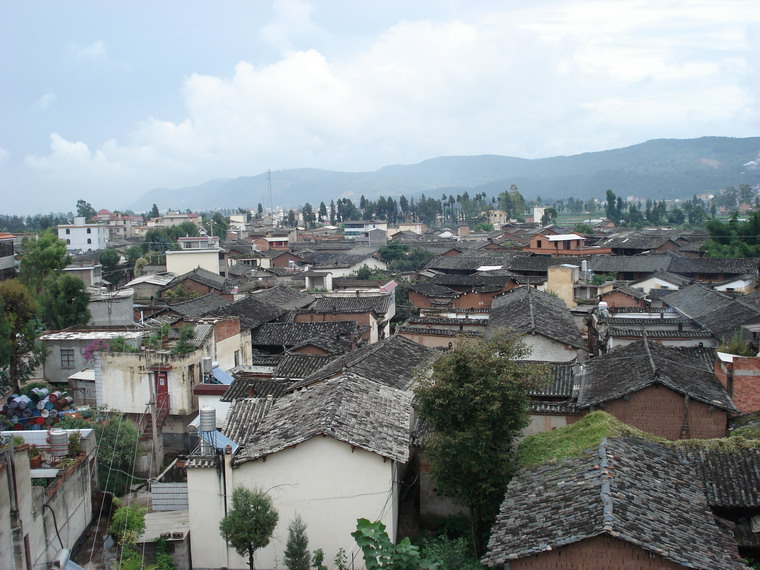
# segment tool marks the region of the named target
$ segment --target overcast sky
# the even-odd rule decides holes
[[[0,179],[3,213],[42,213],[72,210],[78,198],[89,200],[96,209],[121,207],[152,188],[192,186],[210,179],[254,175],[269,170],[306,167],[351,171],[373,170],[388,164],[408,164],[441,155],[496,154],[535,158],[623,147],[655,138],[687,138],[711,135],[743,137],[760,135],[760,12],[755,1],[523,1],[329,0],[237,1],[5,1],[0,4]]]

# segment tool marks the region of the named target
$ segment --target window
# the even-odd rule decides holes
[[[74,357],[75,359],[74,353],[74,349],[70,349],[60,348],[61,360],[61,368],[73,368],[75,364]]]
[[[91,238],[88,238],[87,240],[87,244],[91,244],[92,242]]]
[[[541,248],[542,246],[542,240],[537,240],[537,248]]]
[[[70,229],[67,228],[65,231],[65,232],[67,235],[70,234]]]
[[[87,234],[91,234],[91,228],[87,228],[86,232]]]
[[[235,351],[234,352],[234,366],[236,367],[240,365],[240,352],[241,351],[237,350]]]
[[[71,240],[69,239],[66,240],[67,245],[70,245],[71,244]]]

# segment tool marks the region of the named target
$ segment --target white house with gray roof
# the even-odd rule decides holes
[[[248,398],[235,401],[228,414],[223,434],[234,443],[225,455],[194,455],[188,463],[188,486],[193,568],[244,568],[248,564],[218,535],[219,522],[226,512],[224,497],[229,497],[235,487],[261,488],[268,491],[279,514],[279,521],[270,544],[254,554],[257,568],[281,568],[290,523],[298,513],[307,525],[310,543],[324,550],[327,560],[331,562],[340,547],[361,557],[351,536],[358,518],[383,521],[391,539],[395,541],[400,478],[409,455],[412,394],[349,373],[276,399]]]

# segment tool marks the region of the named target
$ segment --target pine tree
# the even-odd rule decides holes
[[[306,526],[299,514],[289,524],[289,532],[286,546],[284,562],[288,570],[309,570],[310,566],[310,553],[308,549],[308,538],[306,534]]]

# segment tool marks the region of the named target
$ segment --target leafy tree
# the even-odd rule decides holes
[[[331,200],[330,203],[329,217],[329,221],[330,225],[335,225],[336,219],[336,211],[335,204],[333,200]]]
[[[160,213],[158,208],[155,202],[152,206],[151,210],[147,214],[149,219],[157,218],[160,217]]]
[[[172,350],[172,354],[188,354],[194,350],[193,346],[190,341],[194,338],[195,332],[194,325],[187,323],[180,328],[178,341]]]
[[[371,522],[367,519],[357,519],[357,530],[351,534],[362,551],[366,569],[371,570],[385,569],[400,570],[416,570],[435,567],[430,561],[421,559],[419,548],[411,543],[407,536],[394,546],[386,532],[386,526],[380,521]]]
[[[249,568],[253,570],[254,553],[258,549],[268,545],[280,515],[274,507],[271,499],[265,491],[258,489],[250,490],[243,487],[237,487],[233,490],[232,501],[232,508],[220,523],[220,531],[223,537],[236,551],[241,556],[247,556]]]
[[[307,202],[304,206],[302,210],[302,214],[305,228],[309,228],[314,227],[315,216],[314,213],[313,208],[311,204]]]
[[[586,223],[581,222],[576,224],[574,228],[575,232],[582,235],[589,235],[594,233],[594,228],[590,225]]]
[[[288,227],[292,227],[290,228],[296,227],[297,223],[295,213],[292,209],[288,209],[287,219],[287,223]]]
[[[308,538],[306,532],[306,525],[301,518],[299,514],[289,524],[289,530],[285,553],[284,562],[288,570],[309,570],[310,566],[310,554],[308,548]]]
[[[86,325],[90,319],[89,304],[89,295],[81,278],[65,274],[58,274],[45,278],[43,292],[40,297],[40,316],[45,326],[50,329],[61,330],[73,326]]]
[[[120,268],[120,255],[115,249],[105,249],[98,252],[98,260],[101,265],[106,280],[113,284],[118,285],[123,276],[124,270]]]
[[[114,512],[109,529],[109,532],[120,545],[134,544],[145,529],[145,515],[147,511],[145,508],[128,506],[121,506]]]
[[[549,225],[555,223],[558,215],[557,210],[553,207],[549,207],[545,209],[545,212],[541,219],[541,224],[544,226]]]
[[[747,222],[739,222],[736,211],[728,222],[722,222],[716,218],[707,222],[705,226],[710,233],[710,238],[707,243],[706,253],[707,257],[760,257],[760,210],[755,210]]]
[[[88,222],[96,217],[97,212],[91,205],[90,203],[81,199],[77,201],[76,206],[77,216],[84,217]]]
[[[98,478],[99,488],[106,492],[111,492],[118,496],[125,494],[129,489],[133,481],[129,473],[133,473],[134,463],[138,453],[139,439],[139,433],[134,423],[124,418],[119,412],[104,421],[96,422],[94,427],[98,444]]]
[[[52,273],[61,271],[71,262],[71,256],[67,254],[66,243],[58,239],[53,229],[47,229],[35,241],[25,237],[22,247],[26,251],[22,254],[19,276],[20,281],[26,285],[35,296],[41,293],[44,279]]]
[[[519,337],[498,333],[482,340],[461,342],[458,347],[439,358],[433,366],[431,375],[421,377],[415,391],[419,416],[429,427],[429,435],[423,443],[424,454],[429,460],[440,493],[458,500],[469,508],[472,527],[473,542],[479,555],[483,553],[488,532],[494,520],[513,470],[512,443],[528,423],[529,389],[546,380],[546,370],[540,366],[517,362],[530,353]]]
[[[327,208],[324,202],[322,200],[319,205],[319,221],[321,222],[327,219],[328,214],[327,212]]]
[[[20,384],[31,376],[36,368],[44,361],[46,350],[37,340],[41,331],[41,327],[37,317],[38,306],[29,289],[17,279],[0,281],[0,385],[9,385],[13,393],[20,393]]]

